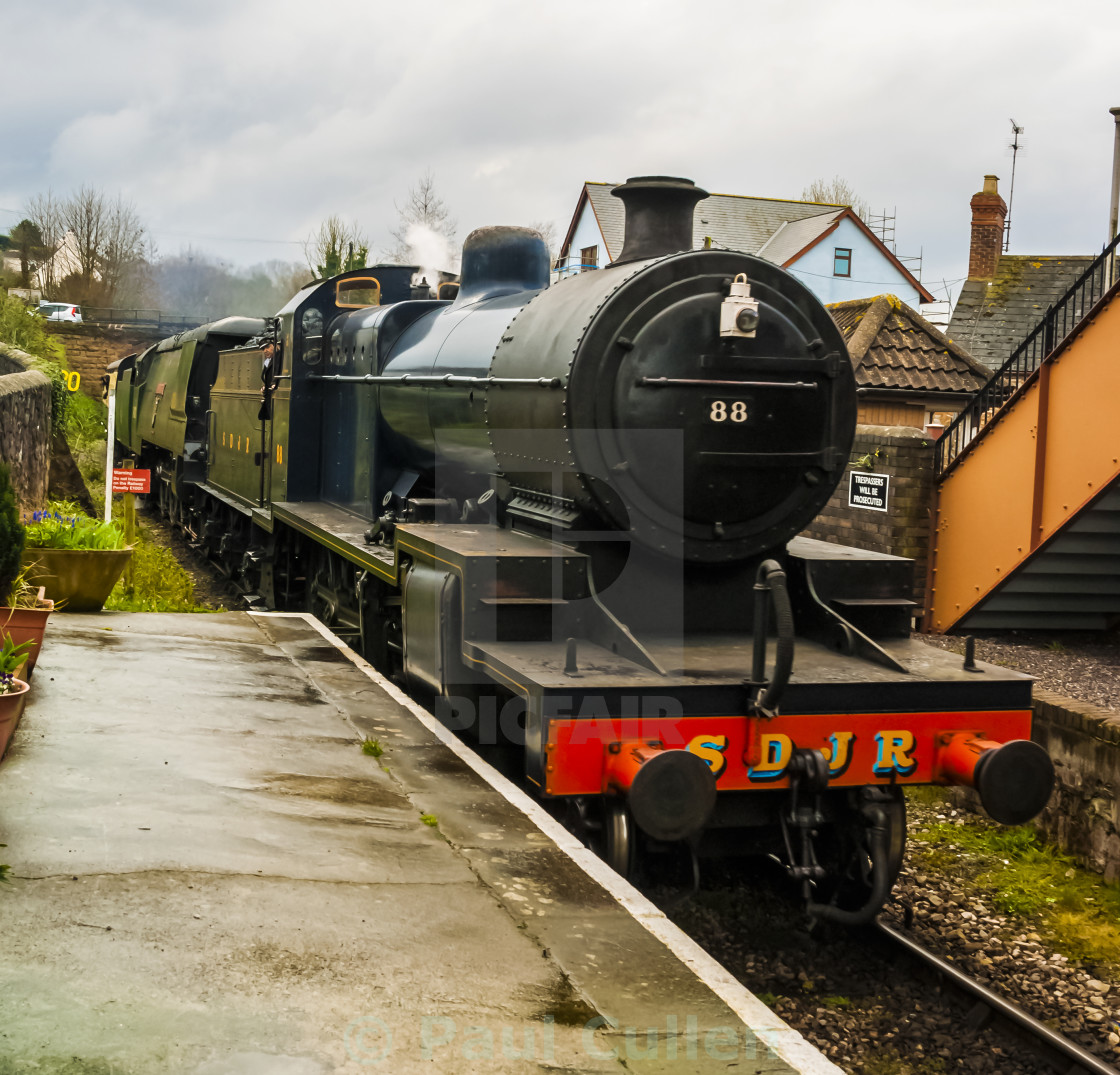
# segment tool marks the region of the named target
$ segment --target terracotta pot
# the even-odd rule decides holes
[[[31,584],[45,587],[47,597],[53,600],[57,608],[70,612],[100,611],[132,554],[132,549],[111,550],[107,549],[73,550],[27,548],[23,554]]]
[[[33,671],[41,649],[46,623],[55,603],[43,596],[45,588],[39,587],[39,606],[35,608],[16,608],[0,606],[0,642],[6,636],[11,637],[13,644],[18,645],[30,640],[36,643],[29,651],[27,673],[29,677]]]
[[[23,710],[29,688],[29,684],[21,679],[15,679],[17,689],[4,694],[0,694],[0,759],[4,756]]]

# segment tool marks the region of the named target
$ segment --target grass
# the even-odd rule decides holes
[[[0,293],[0,339],[29,353],[36,359],[35,365],[48,375],[52,382],[52,413],[66,435],[69,446],[101,518],[105,499],[105,466],[107,442],[107,409],[104,403],[80,391],[69,392],[61,373],[65,352],[59,341],[48,333],[41,317],[29,313],[23,303]],[[122,580],[116,587],[104,607],[119,611],[198,612],[214,611],[195,603],[193,581],[168,549],[155,543],[148,529],[140,524],[133,559],[134,586],[128,593]],[[51,504],[48,509],[63,514],[81,513],[74,505]],[[114,506],[114,518],[120,518],[120,500]]]
[[[106,522],[91,517],[67,504],[68,511],[59,510],[36,512],[25,523],[25,547],[61,550],[119,550],[125,546],[125,538],[121,527],[114,522]]]
[[[378,740],[366,738],[361,745],[362,754],[376,758],[380,758],[384,753],[384,749]]]
[[[69,447],[94,502],[103,511],[104,501],[107,424],[108,413],[105,404],[80,392],[70,394],[64,427]]]
[[[106,610],[136,612],[205,612],[220,611],[197,604],[194,597],[194,582],[169,549],[154,542],[149,529],[141,524],[138,528],[137,539],[132,559],[133,585],[130,593],[124,578],[117,583],[105,605]]]
[[[132,565],[133,584],[130,591],[123,578],[117,583],[105,605],[106,610],[136,612],[203,612],[225,611],[223,607],[212,609],[195,602],[193,579],[168,548],[156,542],[150,529],[138,520]],[[67,438],[73,455],[93,500],[103,517],[107,426],[107,409],[103,404],[79,392],[72,394],[66,421]],[[117,498],[113,505],[114,522],[123,521],[123,499]],[[71,505],[69,511],[80,510]]]
[[[436,815],[425,813],[420,815],[420,820],[427,826],[434,828],[438,826],[438,819]]]
[[[1073,858],[1045,845],[1029,827],[1002,827],[980,819],[968,818],[960,825],[937,820],[911,829],[912,851],[926,869],[965,876],[988,893],[995,910],[1030,922],[1061,953],[1073,959],[1108,964],[1120,969],[1120,888],[1079,867]]]

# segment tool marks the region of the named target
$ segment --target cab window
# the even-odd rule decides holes
[[[380,285],[378,279],[371,277],[356,277],[339,281],[336,285],[336,305],[341,308],[360,308],[380,305]]]
[[[303,334],[302,357],[303,361],[311,366],[321,362],[322,348],[323,318],[321,312],[314,308],[309,308],[302,314],[301,325]]]

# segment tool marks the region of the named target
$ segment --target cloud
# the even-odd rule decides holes
[[[927,278],[963,276],[968,244],[968,201],[987,171],[1009,178],[1009,116],[1027,127],[1016,177],[1013,248],[1038,253],[1096,250],[1104,237],[1111,144],[1109,105],[1120,103],[1113,52],[1120,19],[1112,3],[1072,0],[1057,20],[1050,3],[948,0],[935,12],[914,13],[887,0],[857,0],[853,4],[711,1],[699,10],[663,0],[610,4],[580,0],[552,6],[503,0],[437,1],[403,18],[397,5],[326,2],[312,13],[304,3],[200,0],[160,6],[123,0],[90,3],[53,4],[50,52],[17,44],[42,39],[41,15],[27,7],[6,12],[6,82],[26,89],[0,117],[0,206],[15,209],[38,190],[90,183],[131,198],[164,250],[192,243],[241,264],[299,252],[298,242],[330,212],[358,220],[380,250],[409,187],[428,169],[464,234],[479,225],[553,219],[564,232],[583,179],[617,180],[648,172],[685,174],[712,191],[796,198],[812,179],[841,174],[876,208],[897,209],[898,249],[904,254],[924,253]]]

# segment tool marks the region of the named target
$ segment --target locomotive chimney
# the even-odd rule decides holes
[[[708,197],[708,192],[698,187],[689,179],[665,176],[644,176],[629,178],[626,183],[614,188],[611,193],[623,201],[625,208],[625,232],[622,253],[612,264],[663,256],[692,249],[694,208],[697,202]]]
[[[476,229],[467,237],[463,248],[459,289],[454,305],[460,306],[514,292],[544,289],[549,283],[550,258],[547,244],[537,231],[522,227],[493,226]]]

